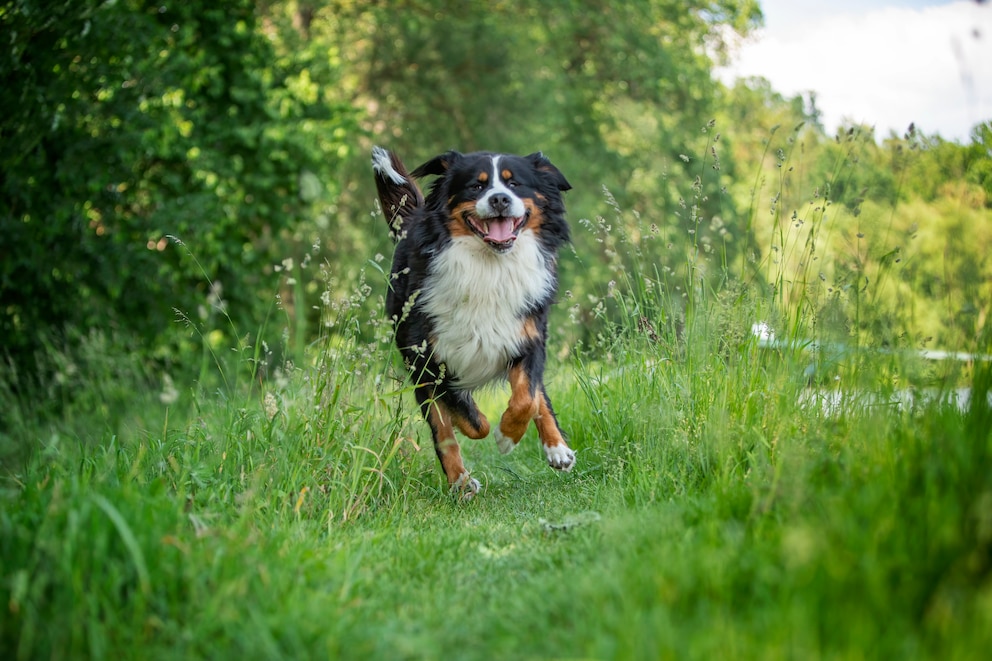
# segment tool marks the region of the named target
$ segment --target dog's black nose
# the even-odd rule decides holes
[[[504,216],[509,210],[511,205],[511,201],[508,195],[504,193],[496,193],[489,198],[489,205],[496,215]]]

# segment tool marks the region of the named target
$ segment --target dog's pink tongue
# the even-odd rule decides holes
[[[500,243],[505,242],[514,238],[513,233],[513,229],[514,223],[513,219],[501,219],[497,219],[489,220],[489,230],[486,238],[491,241]]]

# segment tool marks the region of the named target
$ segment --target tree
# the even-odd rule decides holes
[[[414,162],[450,148],[528,153],[542,149],[562,170],[574,186],[566,198],[572,220],[609,216],[604,222],[637,246],[635,250],[612,253],[624,268],[631,268],[635,253],[651,264],[683,269],[687,254],[712,246],[716,272],[721,270],[719,253],[740,249],[725,237],[744,236],[732,199],[722,193],[725,182],[711,153],[723,149],[709,120],[715,117],[718,85],[711,76],[712,63],[722,53],[726,27],[747,33],[760,19],[757,3],[744,0],[676,2],[672,0],[643,0],[621,3],[598,0],[572,0],[554,3],[520,0],[479,6],[456,1],[359,4],[338,1],[315,12],[312,25],[334,22],[346,31],[360,25],[362,38],[340,37],[353,48],[354,103],[368,109],[367,125],[373,138]],[[596,259],[597,237],[579,227],[574,237],[578,253],[585,256],[581,266],[563,259],[563,281],[575,283],[575,294],[589,293],[615,278],[610,265]],[[367,177],[367,159],[362,159],[358,176]]]
[[[264,266],[282,258],[278,244],[310,204],[300,193],[300,177],[308,170],[326,172],[335,160],[334,127],[351,125],[350,111],[322,104],[292,86],[296,70],[274,66],[273,44],[260,32],[253,2],[149,4],[137,0],[41,2],[18,0],[5,2],[0,10],[3,33],[12,36],[0,54],[0,79],[6,91],[0,113],[0,138],[5,146],[0,161],[0,323],[6,351],[15,362],[27,362],[44,337],[67,328],[115,328],[138,335],[151,350],[173,335],[174,308],[190,312],[208,300],[219,306],[220,283],[227,312],[257,330],[260,306],[271,301],[260,278]],[[186,247],[170,242],[169,235],[179,237]]]

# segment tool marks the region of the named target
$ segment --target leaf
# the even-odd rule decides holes
[[[93,494],[91,499],[108,517],[114,525],[130,555],[138,576],[140,591],[145,595],[149,595],[151,585],[149,573],[141,547],[128,524],[117,508],[104,497],[98,494]]]

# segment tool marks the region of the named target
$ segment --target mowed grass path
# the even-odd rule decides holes
[[[456,502],[446,491],[426,431],[384,348],[369,364],[345,356],[287,372],[258,389],[188,390],[167,412],[155,393],[134,392],[109,424],[95,401],[71,406],[60,420],[20,421],[6,441],[38,447],[27,461],[5,461],[0,512],[0,657],[12,659],[229,659],[380,658],[385,659],[982,658],[992,646],[992,456],[986,382],[978,381],[973,411],[935,404],[913,411],[877,405],[826,412],[800,403],[802,364],[785,355],[763,352],[747,337],[732,345],[703,324],[688,329],[685,347],[623,332],[601,362],[553,362],[552,396],[580,460],[572,474],[558,474],[545,466],[532,429],[516,452],[502,457],[491,440],[463,442],[467,461],[485,488],[471,503]],[[481,398],[485,412],[497,417],[505,394],[496,391]],[[886,372],[880,369],[873,382],[884,396]]]

